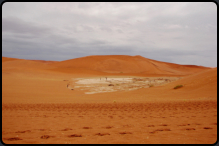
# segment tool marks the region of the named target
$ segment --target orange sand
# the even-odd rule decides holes
[[[2,57],[2,139],[4,143],[105,143],[197,143],[212,144],[217,141],[217,68],[208,68],[199,66],[185,65],[181,65],[156,61],[139,56],[111,55],[107,56],[91,56],[58,62],[59,61],[51,61],[29,60]],[[85,90],[69,90],[66,86],[69,80],[74,78],[105,77],[116,76],[128,77],[132,76],[145,77],[182,77],[182,79],[164,85],[148,88],[143,88],[131,91],[124,91],[90,94],[84,94]],[[183,85],[183,87],[178,89],[172,89],[177,85]]]

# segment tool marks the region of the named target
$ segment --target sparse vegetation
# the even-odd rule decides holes
[[[153,84],[149,84],[149,87],[153,87],[154,85]]]
[[[173,88],[176,89],[183,87],[183,85],[178,85]]]

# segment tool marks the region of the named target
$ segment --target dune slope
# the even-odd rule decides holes
[[[213,68],[215,69],[210,69],[187,76],[179,80],[163,85],[151,88],[141,89],[133,91],[131,91],[125,96],[132,96],[137,101],[152,100],[165,101],[170,100],[172,101],[177,100],[192,99],[190,100],[197,99],[204,99],[217,100],[217,68]],[[183,87],[182,88],[174,89],[177,85],[183,85]]]
[[[206,67],[199,66],[181,65],[157,61],[145,58],[141,56],[137,56],[117,55],[108,55],[104,56],[90,56],[73,59],[63,61],[55,63],[51,65],[57,68],[55,69],[60,68],[59,70],[64,70],[69,69],[67,70],[72,70],[72,74],[75,70],[80,69],[89,70],[107,73],[127,73],[132,74],[130,73],[139,74],[157,74],[182,75],[186,75],[206,69],[208,68]]]

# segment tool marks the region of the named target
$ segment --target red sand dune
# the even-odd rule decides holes
[[[4,70],[9,69],[13,69],[18,70],[22,69],[26,70],[35,69],[41,69],[66,73],[76,74],[80,73],[98,75],[103,74],[112,74],[112,73],[120,75],[120,74],[131,75],[145,76],[146,75],[158,75],[162,76],[166,75],[175,76],[187,75],[207,69],[210,69],[207,67],[191,65],[182,65],[164,62],[157,61],[149,59],[139,56],[115,55],[110,55],[102,56],[90,56],[73,59],[69,60],[61,61],[55,61],[33,60],[18,59],[12,58],[2,57],[2,65]]]
[[[48,64],[51,64],[57,61],[52,61],[36,60],[32,60],[18,59],[14,58],[2,57],[2,65],[3,69],[12,68],[10,69],[14,68],[13,69],[19,68],[26,69],[31,68],[38,69],[42,69],[49,68]]]
[[[2,62],[4,62],[14,60],[19,60],[15,58],[3,57],[2,57]]]
[[[71,70],[73,74],[75,70],[80,69],[90,70],[94,71],[98,71],[106,73],[117,73],[142,74],[155,74],[184,75],[192,74],[192,73],[200,71],[209,68],[205,67],[192,65],[180,65],[176,64],[157,61],[145,58],[141,56],[137,56],[117,55],[111,55],[103,56],[105,55],[101,56],[90,56],[79,58],[68,60],[63,61],[54,63],[53,66],[59,67],[61,71],[66,70]]]
[[[148,89],[141,89],[128,93],[131,94],[139,95],[147,94],[155,99],[163,100],[164,101],[168,100],[191,99],[211,99],[216,100],[217,98],[217,68],[213,68],[215,69],[210,69],[206,70],[186,76],[183,78],[179,80],[160,86]],[[176,87],[178,85],[183,85],[183,87],[178,89],[174,89],[175,85]]]
[[[181,65],[157,61],[138,56],[112,55],[107,56],[90,56],[63,61],[52,61],[30,60],[2,57],[2,139],[4,143],[106,143],[185,143],[189,144],[194,143],[206,144],[207,143],[215,143],[217,139],[217,68],[210,68],[198,66],[186,65]],[[149,76],[179,76],[183,78],[164,85],[148,88],[143,88],[131,91],[123,91],[93,94],[84,94],[84,91],[76,90],[69,90],[66,86],[71,78],[100,77],[107,76],[127,77],[132,76],[146,77]],[[178,89],[172,89],[177,85],[183,85],[183,87]]]

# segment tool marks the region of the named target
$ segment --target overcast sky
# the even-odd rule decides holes
[[[3,4],[2,9],[2,56],[9,57],[26,59],[47,60],[61,61],[91,55],[140,55],[147,58],[162,61],[180,64],[185,64],[198,65],[210,67],[217,67],[217,7],[215,3],[211,2],[197,3],[199,2],[190,3],[181,2],[163,3],[158,2],[128,3],[86,3],[82,2],[60,3],[28,3],[26,2],[22,3],[8,2]]]

